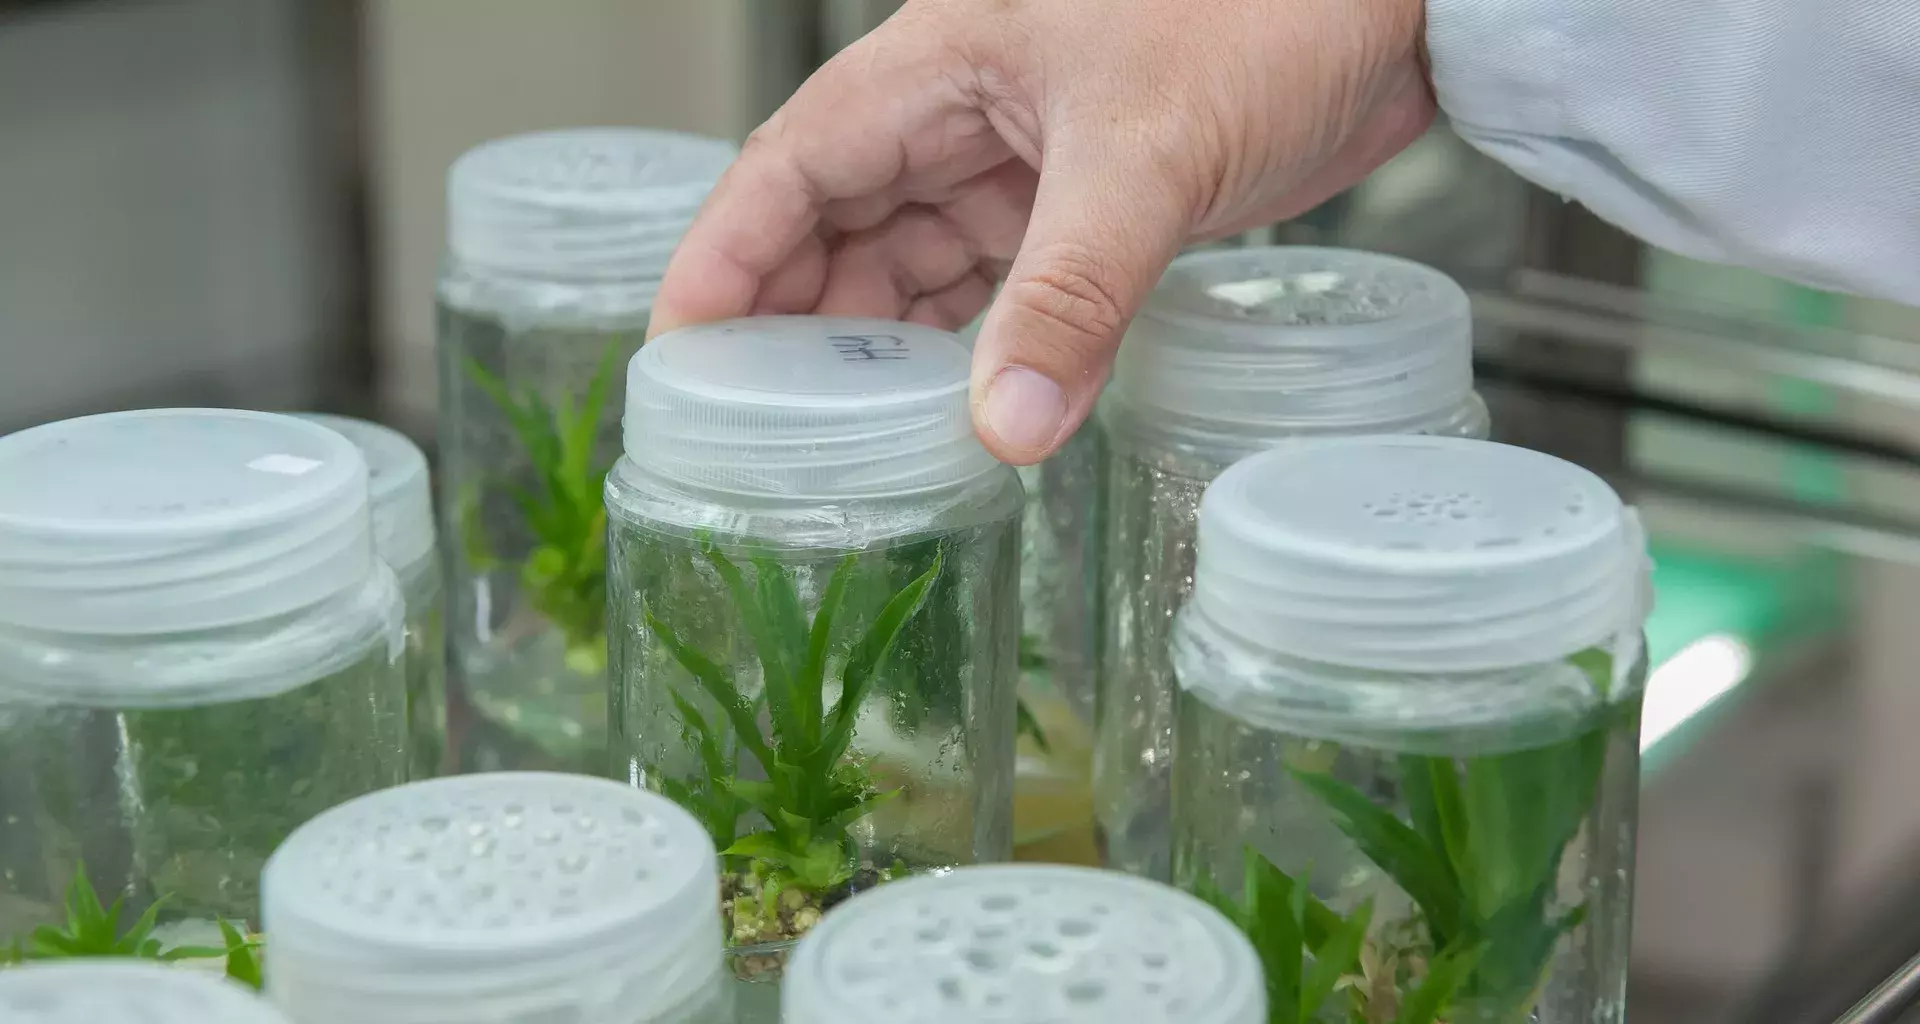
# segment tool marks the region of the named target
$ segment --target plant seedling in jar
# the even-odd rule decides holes
[[[66,926],[42,925],[24,937],[16,937],[0,951],[0,966],[56,959],[114,957],[146,959],[167,963],[222,959],[227,977],[257,990],[262,985],[257,939],[250,939],[224,918],[216,922],[223,938],[223,946],[167,946],[153,936],[158,916],[169,898],[158,897],[136,921],[122,931],[120,925],[124,897],[116,898],[111,905],[103,905],[82,864],[69,884],[65,900]]]
[[[578,407],[567,394],[551,405],[531,387],[517,397],[504,381],[474,360],[467,359],[467,373],[507,419],[534,472],[531,486],[508,485],[507,492],[536,542],[519,568],[519,580],[531,607],[565,635],[567,667],[586,676],[605,671],[606,525],[603,490],[608,467],[595,462],[594,452],[618,349],[609,345]],[[463,513],[468,561],[481,566],[492,560],[479,533],[478,515]]]
[[[722,901],[730,946],[748,946],[797,938],[811,928],[830,905],[854,889],[887,880],[904,868],[865,862],[849,829],[882,801],[900,792],[879,788],[865,763],[850,750],[857,718],[903,628],[920,610],[941,569],[942,558],[886,600],[866,630],[853,641],[842,661],[834,657],[836,620],[847,607],[855,578],[855,555],[837,562],[808,623],[791,572],[770,558],[754,559],[752,577],[709,544],[702,553],[726,587],[760,666],[761,688],[753,694],[719,660],[686,644],[649,609],[647,626],[718,711],[718,720],[702,713],[688,695],[672,695],[684,738],[705,776],[690,783],[662,780],[662,792],[687,807],[707,825],[724,859]],[[744,977],[779,970],[785,952],[741,958],[734,967]],[[839,660],[837,695],[829,705],[831,663]],[[764,778],[742,778],[741,752]]]
[[[1246,891],[1255,895],[1239,918],[1267,962],[1270,944],[1288,964],[1302,946],[1318,961],[1331,949],[1354,969],[1355,991],[1380,991],[1375,999],[1349,1007],[1351,1024],[1462,1024],[1525,1024],[1546,988],[1558,941],[1587,920],[1586,902],[1557,906],[1561,863],[1596,801],[1614,717],[1559,744],[1475,757],[1400,756],[1400,789],[1407,813],[1404,818],[1324,770],[1287,769],[1348,839],[1413,902],[1413,917],[1368,935],[1350,959],[1339,920],[1274,865],[1255,866],[1251,850]],[[1588,650],[1572,659],[1605,693],[1611,676],[1611,656]],[[1303,988],[1299,1016],[1273,1016],[1273,1024],[1312,1021]],[[1205,896],[1211,882],[1203,877],[1195,888]],[[1378,986],[1390,981],[1392,1000]]]

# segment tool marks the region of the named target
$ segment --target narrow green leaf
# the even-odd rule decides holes
[[[77,941],[86,942],[96,933],[105,915],[101,902],[86,873],[85,867],[83,863],[77,867],[68,889],[67,908],[69,922],[68,933]]]
[[[119,930],[119,920],[123,909],[125,897],[121,896],[115,899],[97,921],[95,931],[83,939],[88,949],[110,954],[114,948],[114,942]]]
[[[788,570],[771,558],[756,558],[755,562],[754,599],[781,677],[786,681],[787,715],[775,717],[775,735],[782,748],[797,752],[809,750],[816,744],[820,726],[820,712],[813,709],[819,706],[824,679],[809,679],[803,674],[810,643],[807,624],[800,607],[794,580]]]
[[[43,925],[34,929],[30,935],[29,941],[32,954],[39,957],[79,956],[92,954],[97,951],[85,947],[74,937],[52,926]]]
[[[160,951],[158,940],[149,940],[151,944],[147,949],[155,951],[148,957],[166,962],[175,962],[189,960],[223,958],[228,954],[228,947],[194,946],[178,946]]]
[[[1594,688],[1596,695],[1603,701],[1610,700],[1613,682],[1614,660],[1612,653],[1599,648],[1589,648],[1573,655],[1568,659],[1570,663],[1588,677]]]
[[[584,476],[591,473],[591,458],[598,436],[599,424],[604,412],[618,354],[618,342],[610,342],[602,354],[600,362],[590,381],[584,400],[575,419],[566,433],[565,446],[571,456],[569,469]],[[598,494],[592,496],[597,502]]]
[[[718,782],[726,791],[766,817],[770,823],[779,824],[779,816],[784,808],[779,790],[771,783],[722,777]]]
[[[818,746],[825,729],[825,684],[834,624],[842,606],[857,563],[853,555],[846,555],[838,562],[829,578],[807,638],[806,656],[800,674],[806,699],[801,715],[811,726],[813,732],[805,749],[812,750]]]
[[[161,897],[152,902],[144,913],[134,924],[114,945],[115,952],[136,953],[147,939],[156,925],[158,915],[166,901],[166,896]]]
[[[681,642],[671,629],[649,611],[644,615],[648,627],[672,656],[701,686],[720,708],[731,724],[738,740],[770,775],[776,768],[776,760],[761,735],[751,706],[740,694],[728,673],[699,652]]]
[[[931,586],[941,570],[944,554],[937,554],[930,568],[889,600],[866,633],[850,652],[844,669],[842,690],[831,716],[831,725],[811,759],[816,766],[830,765],[839,761],[849,745],[859,709],[872,685],[878,668],[894,645],[908,620],[919,611]]]
[[[1472,835],[1462,796],[1459,774],[1450,758],[1407,755],[1401,758],[1403,792],[1408,802],[1414,827],[1431,849],[1442,852],[1440,862],[1449,874],[1454,890],[1461,893],[1463,904],[1472,905],[1476,878]],[[1444,947],[1456,937],[1453,933],[1430,925],[1430,938],[1436,946]]]
[[[1037,718],[1023,697],[1016,697],[1016,736],[1026,736],[1032,739],[1037,749],[1043,754],[1050,754],[1051,750],[1046,735]]]
[[[874,791],[866,793],[852,805],[839,811],[828,820],[829,826],[837,830],[844,830],[860,819],[870,814],[879,806],[902,795],[902,790]]]
[[[727,587],[761,667],[763,693],[767,701],[774,746],[788,744],[800,726],[795,714],[788,660],[791,648],[784,645],[775,627],[766,620],[754,585],[749,583],[739,569],[712,544],[703,547],[703,553],[715,572]]]
[[[1248,907],[1249,937],[1261,961],[1267,985],[1270,1013],[1296,1011],[1301,1003],[1305,945],[1301,929],[1301,905],[1295,898],[1295,881],[1249,847],[1246,852],[1246,888],[1242,895]]]
[[[1418,833],[1354,788],[1325,774],[1294,771],[1292,776],[1326,805],[1336,826],[1353,841],[1368,858],[1393,878],[1422,909],[1431,927],[1446,935],[1460,934],[1465,910],[1461,893],[1443,853],[1432,848]]]
[[[805,850],[792,850],[770,833],[755,833],[740,838],[730,847],[720,852],[722,856],[738,856],[751,857],[789,868],[804,860]]]
[[[465,368],[469,378],[483,391],[496,407],[511,418],[513,413],[518,410],[518,403],[514,401],[503,381],[474,358],[468,357],[465,361]]]
[[[1457,945],[1445,948],[1429,962],[1425,976],[1403,999],[1395,1024],[1435,1024],[1448,1009],[1454,996],[1482,958],[1483,946],[1462,947]]]
[[[229,979],[258,991],[263,988],[263,975],[260,960],[255,953],[258,943],[251,942],[231,923],[222,918],[218,923],[226,948],[226,974]]]
[[[1300,1021],[1311,1021],[1335,990],[1341,978],[1360,973],[1360,954],[1372,916],[1372,902],[1363,903],[1321,942],[1312,945],[1313,961],[1307,970],[1300,989],[1299,1016]],[[1296,888],[1306,896],[1306,886],[1302,884]]]

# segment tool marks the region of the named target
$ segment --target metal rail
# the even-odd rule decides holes
[[[1838,1020],[1834,1024],[1898,1024],[1910,1010],[1920,1006],[1920,955],[1917,955],[1890,976]]]

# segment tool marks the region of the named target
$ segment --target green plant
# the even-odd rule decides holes
[[[506,491],[519,510],[536,543],[519,568],[520,581],[533,608],[562,631],[567,643],[567,664],[587,676],[605,671],[606,519],[603,490],[608,467],[595,460],[595,449],[618,349],[609,344],[579,406],[566,394],[552,406],[531,387],[517,398],[504,381],[471,358],[465,364],[470,377],[504,415],[534,469],[532,487],[510,485]],[[476,546],[477,523],[462,515],[468,534],[464,545],[469,560],[480,565],[492,559],[484,545]]]
[[[1405,821],[1352,786],[1323,773],[1292,770],[1292,775],[1329,811],[1335,825],[1414,901],[1434,949],[1479,951],[1463,974],[1456,997],[1475,1006],[1476,1019],[1515,1024],[1528,1020],[1545,982],[1558,941],[1586,920],[1586,903],[1556,912],[1554,902],[1562,858],[1596,800],[1612,718],[1599,726],[1563,742],[1530,750],[1460,759],[1406,755],[1399,758],[1401,791],[1409,813]],[[1611,660],[1590,651],[1575,663],[1596,680],[1611,678]]]
[[[1050,745],[1043,729],[1024,697],[1019,696],[1016,705],[1016,735],[1030,737],[1041,754],[1051,753]],[[1040,648],[1040,639],[1030,634],[1022,633],[1019,642],[1019,667],[1023,675],[1029,672],[1046,670],[1051,662]]]
[[[1374,911],[1370,900],[1343,916],[1312,895],[1305,879],[1295,879],[1249,846],[1243,850],[1243,874],[1239,897],[1232,896],[1204,870],[1190,882],[1194,893],[1223,913],[1246,934],[1260,961],[1268,992],[1268,1024],[1305,1024],[1332,1019],[1357,1024],[1432,1024],[1443,1019],[1453,995],[1479,956],[1478,947],[1454,947],[1429,960],[1417,977],[1401,977],[1401,965],[1395,958],[1382,962],[1368,939]]]
[[[751,699],[721,662],[687,645],[649,608],[644,616],[649,629],[724,716],[726,728],[702,715],[684,695],[673,695],[684,737],[699,758],[705,779],[701,787],[677,786],[666,794],[685,803],[706,822],[724,856],[746,858],[768,901],[789,888],[820,895],[847,883],[859,868],[858,853],[848,827],[896,791],[879,791],[865,765],[848,755],[859,710],[908,620],[919,611],[940,572],[942,558],[884,603],[868,630],[852,644],[840,668],[840,693],[830,708],[826,701],[836,619],[846,604],[855,571],[855,556],[843,557],[832,572],[810,624],[803,613],[794,580],[787,569],[769,558],[754,559],[752,579],[709,543],[702,552],[728,590],[759,662],[762,682],[759,699]],[[738,751],[743,749],[764,772],[764,782],[739,778]],[[737,817],[746,809],[758,812],[764,824],[760,830],[737,836]],[[763,734],[757,709],[763,700],[770,728]]]
[[[156,899],[138,919],[123,932],[119,924],[125,897],[117,897],[111,905],[103,905],[82,864],[69,884],[65,900],[66,926],[41,925],[24,938],[16,937],[0,953],[0,964],[71,958],[122,957],[148,959],[163,962],[224,958],[228,977],[257,989],[261,986],[259,964],[253,952],[257,945],[224,919],[217,920],[225,944],[219,947],[185,946],[164,947],[152,934],[167,897]]]

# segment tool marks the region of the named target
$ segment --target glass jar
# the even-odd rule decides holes
[[[620,450],[621,369],[644,340],[654,294],[675,244],[735,150],[730,143],[673,133],[622,129],[581,129],[516,136],[480,145],[453,164],[448,183],[448,253],[439,284],[441,524],[450,594],[451,673],[478,718],[459,759],[465,769],[558,767],[597,773],[606,748],[605,521],[600,498],[604,477]]]
[[[889,321],[767,316],[685,329],[657,338],[634,358],[629,371],[625,453],[606,483],[612,550],[614,771],[683,803],[706,823],[724,857],[721,901],[735,973],[744,980],[776,981],[789,944],[849,893],[906,874],[1009,856],[1018,630],[1019,487],[1014,471],[991,458],[972,433],[967,395],[969,353],[947,333]],[[772,985],[742,994],[748,1020],[774,1013]]]
[[[912,880],[856,897],[798,945],[783,993],[784,1024],[968,1024],[988,1020],[1048,1021],[1057,1024],[1102,1024],[1122,1020],[1147,1024],[1268,1024],[1261,964],[1250,944],[1220,912],[1168,886],[1112,872],[1054,864],[959,868],[945,877]]]
[[[1101,437],[1097,424],[1089,419],[1049,460],[1015,469],[1028,497],[1022,520],[1020,674],[1013,825],[1016,860],[1089,863],[1098,859],[1092,844],[1092,754],[1094,690],[1100,649],[1101,591],[1097,560],[1102,532]],[[976,343],[984,312],[956,334],[970,348]]]
[[[68,888],[83,875],[106,903],[125,896],[128,922],[157,902],[163,942],[218,943],[215,918],[256,922],[258,875],[267,855],[298,824],[345,799],[401,780],[406,770],[402,600],[395,578],[374,554],[365,463],[352,444],[328,429],[290,417],[226,410],[158,410],[87,416],[0,438],[0,822],[0,946],[42,924],[64,923]]]
[[[406,631],[406,716],[408,737],[409,779],[429,778],[448,771],[446,675],[443,583],[435,541],[435,526],[427,461],[421,449],[403,433],[383,425],[341,416],[307,413],[306,418],[336,431],[358,446],[369,467],[371,511],[376,554],[397,574],[404,600]]]
[[[1203,499],[1193,599],[1179,615],[1172,656],[1181,689],[1174,773],[1175,871],[1179,883],[1239,913],[1266,964],[1311,962],[1314,969],[1367,982],[1311,1001],[1298,1019],[1340,1024],[1356,1019],[1404,1021],[1416,1005],[1420,1024],[1616,1024],[1624,1018],[1638,783],[1638,723],[1646,670],[1641,633],[1650,587],[1644,537],[1635,516],[1597,476],[1547,455],[1481,441],[1435,438],[1377,438],[1311,442],[1252,457],[1222,474]]]
[[[1246,456],[1296,438],[1417,433],[1484,438],[1488,428],[1486,408],[1472,389],[1470,309],[1464,290],[1439,271],[1393,257],[1335,249],[1279,247],[1203,251],[1177,258],[1130,328],[1100,410],[1104,441],[1105,522],[1100,571],[1107,580],[1096,713],[1094,796],[1098,840],[1107,866],[1166,881],[1170,868],[1168,779],[1172,763],[1176,688],[1167,654],[1173,621],[1191,588],[1196,514],[1203,489],[1223,470]]]
[[[491,773],[412,783],[357,799],[307,823],[273,854],[263,877],[267,995],[296,1024],[470,1024],[481,1021],[564,1021],[570,1024],[732,1024],[733,1015],[712,895],[719,888],[715,850],[698,821],[664,798],[609,780],[554,773]]]
[[[287,1019],[265,1001],[239,987],[211,977],[149,961],[124,957],[39,962],[0,971],[0,1019],[10,1024],[167,1024],[186,1021],[195,1024],[288,1024]]]
[[[1092,797],[1093,701],[1100,641],[1101,599],[1097,562],[1103,505],[1100,481],[1101,434],[1096,423],[1087,422],[1047,461],[1017,470],[1028,497],[1022,524],[1021,592],[1024,623],[1020,645],[1021,674],[1014,825],[1017,857],[1049,860],[1094,859],[1088,840],[1093,816]]]

